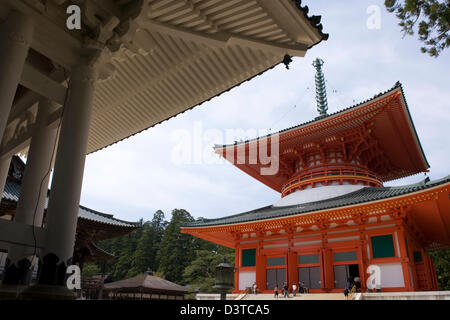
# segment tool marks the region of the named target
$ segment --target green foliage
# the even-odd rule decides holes
[[[450,248],[445,250],[439,250],[428,253],[432,259],[434,264],[437,277],[438,284],[439,290],[450,290]]]
[[[141,237],[137,240],[137,244],[131,264],[131,268],[127,274],[127,278],[135,276],[148,270],[157,270],[159,266],[159,260],[157,259],[157,255],[165,227],[167,223],[164,219],[164,214],[162,211],[158,210],[155,214],[151,222],[148,222],[143,225],[143,229]]]
[[[228,264],[234,262],[234,250],[220,246],[215,244],[180,232],[180,225],[185,222],[190,222],[195,220],[185,209],[174,209],[172,213],[171,221],[167,223],[163,212],[159,210],[155,213],[152,220],[145,222],[141,221],[141,227],[134,233],[112,239],[101,241],[98,245],[103,249],[114,254],[116,259],[107,263],[105,272],[112,275],[114,281],[132,277],[149,270],[153,270],[155,275],[179,284],[188,285],[192,293],[199,291],[204,292],[215,292],[213,288],[215,276],[215,268],[226,256]],[[83,273],[87,272],[91,275],[99,273],[102,268],[102,264],[93,264],[86,264]]]
[[[421,49],[423,53],[428,53],[430,56],[437,57],[442,51],[450,46],[450,0],[385,0],[385,5],[388,11],[395,14],[400,21],[399,23],[405,35],[414,35],[415,31],[419,36],[419,40],[426,44]]]
[[[171,220],[165,229],[161,242],[160,248],[157,255],[157,259],[159,262],[159,267],[158,271],[164,274],[165,278],[170,281],[184,284],[182,277],[183,271],[192,260],[194,255],[194,246],[195,240],[191,235],[180,233],[180,226],[182,223],[195,221],[194,219],[186,210],[180,209],[174,209],[172,212],[172,218]]]
[[[183,282],[190,284],[190,291],[195,292],[197,291],[205,293],[220,292],[213,288],[215,280],[215,274],[216,266],[222,262],[225,256],[227,263],[233,264],[234,258],[234,250],[222,247],[216,246],[213,250],[203,249],[197,250],[193,261],[184,269],[183,276]]]
[[[100,273],[101,271],[100,267],[97,264],[93,263],[85,263],[82,270],[82,277],[84,278],[88,278]]]

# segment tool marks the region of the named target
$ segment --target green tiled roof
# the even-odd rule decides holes
[[[373,201],[381,200],[403,195],[434,187],[450,182],[450,175],[441,179],[432,181],[424,181],[420,183],[396,187],[366,187],[342,196],[319,201],[289,206],[280,207],[271,205],[250,211],[217,219],[203,219],[190,223],[183,224],[182,227],[203,227],[234,224],[276,218],[287,217],[293,215],[315,212],[316,211],[337,208],[352,205],[361,204]]]

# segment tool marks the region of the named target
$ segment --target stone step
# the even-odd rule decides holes
[[[396,292],[366,293],[362,293],[358,298],[358,300],[450,300],[450,291],[426,291],[422,292]]]
[[[274,294],[247,294],[242,300],[346,300],[346,299],[343,293],[312,293],[308,294],[297,294],[295,297],[290,293],[289,298],[285,298],[280,294],[278,299],[274,298]]]

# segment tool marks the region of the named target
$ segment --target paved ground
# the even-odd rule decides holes
[[[299,294],[295,297],[294,298],[292,294],[290,294],[290,298],[284,298],[280,293],[278,300],[345,300],[345,298],[344,294],[340,293],[315,294],[311,293],[312,294]],[[252,294],[248,294],[241,300],[276,300],[273,294],[258,294],[256,295]]]

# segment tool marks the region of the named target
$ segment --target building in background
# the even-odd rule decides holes
[[[318,59],[313,63],[317,70],[316,79],[318,117],[306,123],[263,137],[230,145],[216,146],[215,152],[229,160],[238,168],[281,194],[281,199],[269,206],[217,219],[204,219],[183,225],[182,232],[235,249],[235,292],[242,292],[255,282],[260,290],[268,292],[288,281],[290,287],[302,281],[312,292],[342,292],[348,278],[361,277],[363,290],[367,289],[367,269],[371,264],[380,267],[380,281],[374,281],[375,287],[384,291],[438,290],[433,262],[425,251],[450,246],[450,176],[434,181],[425,180],[416,184],[393,187],[382,186],[386,182],[428,171],[429,166],[414,127],[401,85],[397,83],[393,88],[362,103],[332,114],[327,114],[325,82],[321,68],[324,62]],[[264,144],[270,152],[277,153],[270,141],[278,139],[279,154],[274,154],[279,166],[276,174],[263,175],[262,170],[272,165],[251,157]]]
[[[188,293],[188,289],[185,287],[174,283],[156,276],[150,270],[144,273],[131,278],[105,284],[103,290],[103,296],[107,299],[122,300],[120,299],[135,300],[184,300],[184,295]]]
[[[77,225],[77,230],[74,249],[74,258],[73,263],[79,265],[82,270],[84,262],[105,262],[114,259],[114,255],[99,248],[95,243],[102,240],[113,238],[130,233],[140,227],[139,222],[130,222],[121,220],[114,218],[112,214],[107,214],[96,211],[83,206],[79,206]],[[0,203],[0,219],[14,221],[15,212],[20,193],[21,183],[25,164],[19,157],[15,156],[12,159],[7,179]],[[7,242],[0,242],[0,279],[2,279],[5,269],[9,246]],[[22,279],[22,284],[26,285],[32,283],[37,279],[38,267],[38,253],[40,248],[36,248],[37,256],[32,262],[30,267],[33,271],[26,279]],[[27,251],[34,253],[35,247],[29,247]],[[14,267],[9,264],[10,272],[15,272]],[[45,227],[45,212],[43,223]]]

